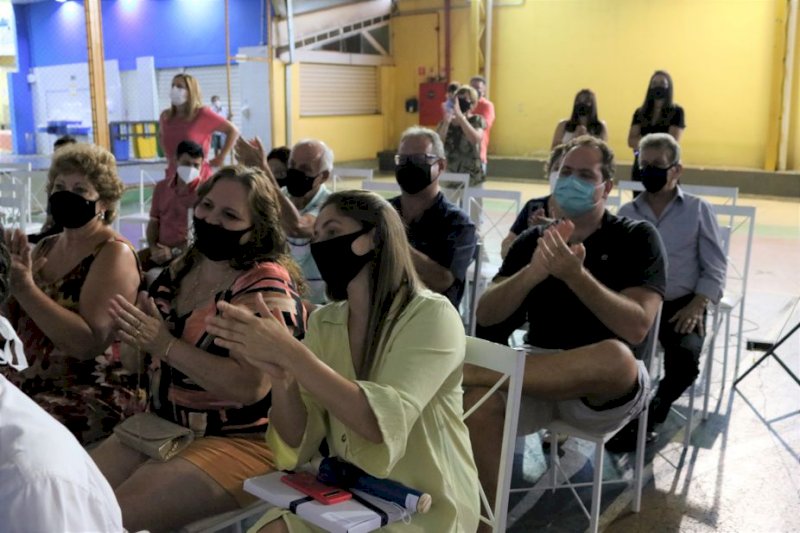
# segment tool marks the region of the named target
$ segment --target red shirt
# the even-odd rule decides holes
[[[187,241],[189,209],[193,208],[197,198],[195,189],[205,180],[200,177],[189,184],[178,187],[178,179],[174,174],[172,178],[159,181],[156,185],[153,193],[150,212],[150,218],[159,223],[158,243],[170,247],[183,246]]]
[[[177,166],[176,151],[179,143],[185,140],[194,141],[202,147],[204,153],[208,158],[212,134],[224,126],[226,119],[218,115],[206,106],[202,106],[190,122],[178,117],[166,118],[162,115],[160,122],[160,133],[162,146],[168,165],[165,174],[165,179],[172,179],[175,175]],[[204,180],[211,175],[211,168],[205,160],[200,172],[200,178]]]
[[[480,156],[482,162],[487,163],[487,152],[489,141],[489,134],[495,119],[495,112],[493,103],[484,97],[481,97],[475,107],[472,113],[482,116],[486,122],[487,126],[483,134],[481,143]]]

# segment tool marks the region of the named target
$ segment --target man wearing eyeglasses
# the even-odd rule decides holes
[[[695,380],[699,374],[699,360],[705,337],[706,308],[709,302],[718,302],[723,293],[727,261],[722,247],[720,231],[712,206],[703,199],[683,191],[679,185],[682,170],[680,146],[672,136],[666,133],[653,133],[642,138],[639,145],[639,175],[646,191],[620,208],[619,215],[638,220],[647,220],[656,226],[667,250],[669,269],[659,331],[659,340],[664,350],[664,373],[650,407],[648,422],[648,441],[658,436],[651,430],[666,420],[672,405]],[[637,425],[631,424],[608,443],[609,449],[628,450],[635,447]]]
[[[401,195],[390,200],[406,225],[408,238],[412,248],[412,256],[418,275],[429,288],[446,296],[455,307],[459,306],[463,295],[467,268],[472,260],[477,240],[475,227],[468,215],[446,199],[440,189],[438,178],[446,169],[446,159],[443,143],[437,133],[430,129],[415,127],[406,130],[401,137],[396,162],[396,179],[402,190]]]

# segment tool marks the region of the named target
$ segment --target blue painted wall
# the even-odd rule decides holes
[[[104,45],[105,59],[118,59],[121,70],[134,69],[136,56],[155,56],[157,68],[178,67],[223,64],[225,60],[224,2],[220,0],[102,0]],[[23,6],[29,10],[31,66],[45,66],[86,61],[86,38],[82,3],[71,0],[64,3],[48,1]],[[253,46],[263,43],[261,16],[262,12],[262,0],[230,0],[231,49],[234,53],[241,46]]]
[[[29,28],[26,5],[14,5],[17,37],[17,55],[18,73],[8,75],[9,106],[13,148],[14,153],[21,154],[33,153],[34,149],[33,143],[26,143],[25,138],[27,133],[33,138],[34,126],[30,86],[27,81],[27,75],[30,66],[29,35]]]
[[[156,68],[187,67],[225,64],[225,25],[224,2],[220,0],[102,0],[104,51],[106,59],[117,59],[121,70],[135,69],[136,57],[154,56]],[[33,130],[31,95],[27,77],[30,68],[88,61],[83,3],[75,0],[62,3],[48,1],[14,6],[18,37],[19,73],[9,75],[12,111],[12,126],[16,153],[24,153],[24,133]],[[240,46],[255,46],[265,42],[262,0],[230,0],[231,52],[235,54]]]

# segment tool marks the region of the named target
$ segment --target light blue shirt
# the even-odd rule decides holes
[[[324,304],[328,302],[325,293],[325,284],[310,251],[311,238],[301,238],[287,237],[292,256],[301,268],[307,283],[308,289],[307,299],[316,304]],[[301,216],[309,214],[316,217],[319,213],[320,209],[331,193],[323,184],[308,204],[299,212]],[[283,194],[289,197],[287,190],[282,188]]]
[[[617,215],[639,220],[649,221],[656,227],[666,248],[668,258],[667,281],[665,300],[670,301],[689,294],[701,294],[716,304],[722,296],[725,282],[727,261],[722,246],[721,234],[714,211],[710,203],[703,199],[685,192],[678,186],[676,195],[663,211],[660,217],[656,217],[646,198],[648,193],[642,193],[634,200],[622,206]]]

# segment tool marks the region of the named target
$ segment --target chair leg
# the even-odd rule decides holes
[[[716,336],[711,341],[711,345],[707,357],[705,372],[705,385],[702,420],[708,420],[708,407],[710,395],[712,376],[712,370],[714,359],[714,344],[716,341]],[[723,353],[723,373],[724,375],[728,352],[727,340],[728,338],[728,323],[726,320],[726,333],[725,337],[726,341],[725,347]],[[729,320],[730,315],[728,315]]]
[[[743,294],[739,304],[738,330],[737,339],[736,359],[735,364],[736,371],[738,372],[740,358],[742,345],[743,328],[744,314],[744,294]]]
[[[596,442],[593,486],[592,487],[592,500],[590,518],[590,528],[591,533],[597,533],[599,525],[599,519],[602,490],[603,462],[604,460],[604,446],[602,442]]]
[[[648,419],[648,406],[647,404],[639,417],[639,425],[638,429],[635,461],[634,480],[634,489],[633,512],[638,513],[641,508],[641,497],[643,484],[644,470],[644,461],[646,438]]]
[[[689,389],[690,397],[684,432],[685,432],[683,444],[684,448],[688,448],[690,444],[691,438],[693,419],[694,409],[695,395],[696,387],[694,382]]]
[[[554,493],[557,487],[557,482],[558,472],[560,464],[560,460],[558,452],[558,437],[555,431],[549,430],[551,462],[551,492]]]

